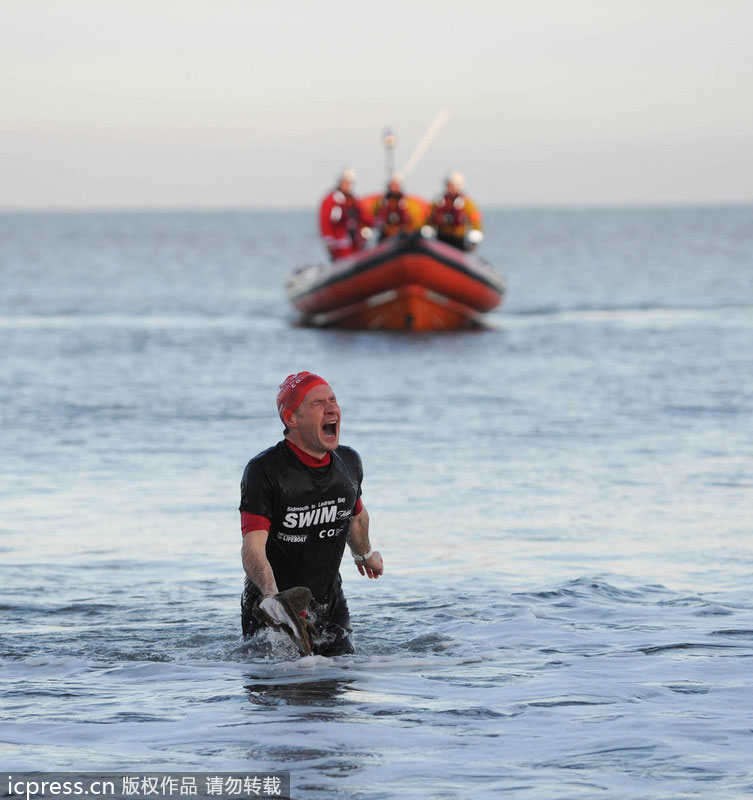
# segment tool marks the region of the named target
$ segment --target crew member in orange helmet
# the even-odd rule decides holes
[[[352,169],[345,169],[339,177],[336,187],[322,201],[320,211],[320,232],[333,261],[363,249],[370,232],[361,205],[351,191],[356,176]]]
[[[374,206],[374,225],[379,231],[379,241],[404,232],[408,232],[415,226],[411,215],[408,198],[404,195],[402,174],[397,172],[392,174],[389,180],[386,193],[378,198]]]
[[[483,239],[482,228],[482,215],[473,201],[463,193],[465,180],[459,172],[450,172],[446,178],[444,195],[433,203],[430,212],[428,222],[436,231],[438,239],[463,250],[472,250]]]

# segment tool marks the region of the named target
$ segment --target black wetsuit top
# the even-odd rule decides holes
[[[333,593],[340,590],[339,571],[350,523],[361,489],[363,473],[361,460],[357,452],[347,446],[339,446],[332,454],[330,463],[323,467],[311,467],[301,462],[284,440],[259,454],[248,463],[242,479],[240,511],[267,517],[271,523],[266,545],[266,554],[280,591],[296,586],[307,586],[318,603],[329,603]],[[258,595],[258,590],[247,578],[246,589]]]

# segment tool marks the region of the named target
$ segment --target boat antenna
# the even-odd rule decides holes
[[[397,138],[391,127],[385,127],[383,134],[383,142],[385,149],[385,161],[387,181],[389,181],[394,171],[394,149],[397,142]]]
[[[414,149],[401,171],[406,176],[410,174],[424,155],[440,130],[447,120],[449,115],[446,109],[442,109],[437,115],[422,138]]]

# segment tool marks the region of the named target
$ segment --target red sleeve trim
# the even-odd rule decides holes
[[[353,516],[357,516],[362,512],[364,507],[362,501],[363,500],[359,497],[357,500],[356,504],[354,509]]]
[[[266,517],[241,511],[241,531],[243,536],[252,531],[261,530],[269,531],[271,526],[271,521]]]

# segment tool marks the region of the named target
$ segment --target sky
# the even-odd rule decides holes
[[[440,0],[306,0],[3,0],[0,10],[0,210],[308,208],[319,202],[344,166],[356,169],[356,193],[374,193],[383,187],[387,167],[382,135],[386,126],[397,134],[394,167],[403,167],[437,115],[446,111],[446,121],[406,181],[406,190],[432,197],[450,169],[464,173],[468,193],[484,207],[753,203],[753,0],[467,0],[463,3]]]

